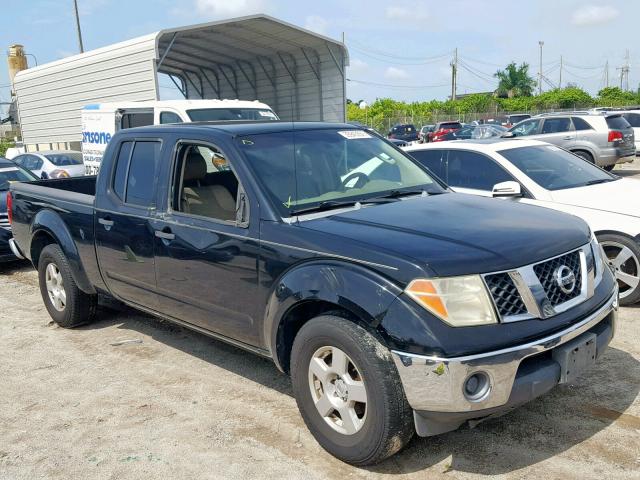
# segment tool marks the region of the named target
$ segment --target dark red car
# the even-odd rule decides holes
[[[462,124],[457,121],[446,121],[437,123],[433,132],[428,133],[428,142],[436,142],[444,140],[444,136],[449,133],[454,132],[462,128]]]

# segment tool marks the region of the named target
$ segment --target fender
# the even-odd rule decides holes
[[[67,226],[58,214],[49,209],[43,209],[38,212],[31,223],[29,236],[30,240],[28,251],[31,251],[32,241],[39,232],[44,232],[53,238],[60,247],[65,255],[71,268],[71,274],[79,289],[88,294],[95,294],[96,291],[87,276],[75,242]]]
[[[320,301],[332,303],[353,314],[365,328],[371,331],[378,329],[381,319],[390,305],[402,291],[400,287],[385,277],[363,266],[337,260],[311,260],[292,267],[286,271],[275,281],[268,299],[264,322],[264,344],[269,346],[273,358],[278,368],[282,370],[278,341],[280,329],[284,320],[293,307],[309,301]]]

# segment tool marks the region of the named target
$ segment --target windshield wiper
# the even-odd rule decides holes
[[[431,195],[424,189],[414,189],[410,190],[392,190],[385,194],[367,199],[367,201],[382,199],[396,199],[405,196],[419,195],[426,196]]]
[[[358,205],[373,204],[388,203],[394,201],[392,197],[387,198],[385,197],[378,197],[374,198],[345,200],[331,200],[323,201],[318,204],[309,207],[305,207],[298,209],[294,209],[289,212],[291,216],[308,213],[319,212],[340,208],[354,207]]]

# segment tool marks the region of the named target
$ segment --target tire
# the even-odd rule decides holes
[[[640,245],[631,238],[624,235],[616,234],[603,234],[598,236],[598,240],[603,248],[611,266],[615,269],[614,273],[620,290],[620,305],[630,305],[636,303],[640,300]]]
[[[608,165],[603,167],[603,169],[609,172],[613,170],[616,165],[617,164],[611,164],[613,165]]]
[[[324,449],[341,460],[351,464],[361,466],[375,464],[389,457],[402,449],[415,433],[412,411],[407,401],[395,366],[389,351],[364,329],[349,321],[333,315],[324,315],[312,319],[303,326],[295,338],[291,356],[293,390],[300,411],[309,430]],[[334,371],[334,360],[340,352],[346,354],[344,375],[336,375]],[[329,371],[323,383],[314,372],[324,371],[325,367]],[[325,417],[321,414],[316,402],[320,405],[327,405]],[[345,418],[351,417],[351,421],[343,422],[340,411],[345,412]],[[353,396],[366,402],[355,401]],[[341,370],[336,363],[335,372]],[[334,405],[342,407],[339,412]],[[330,399],[323,403],[322,398]]]
[[[593,156],[588,152],[580,150],[576,151],[571,152],[576,155],[593,164],[595,164],[595,162]]]
[[[77,286],[72,276],[68,261],[58,244],[52,244],[47,246],[41,251],[38,266],[40,291],[46,308],[54,322],[64,328],[70,328],[89,323],[94,319],[97,308],[98,296],[84,293]]]

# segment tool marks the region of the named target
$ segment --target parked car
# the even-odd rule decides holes
[[[505,116],[504,123],[501,125],[507,128],[510,128],[515,125],[522,121],[526,120],[532,117],[530,114],[510,114]]]
[[[610,171],[619,163],[632,162],[635,158],[635,144],[633,128],[629,124],[620,114],[605,114],[564,113],[541,115],[521,122],[511,128],[505,136],[520,137],[527,137],[554,144],[572,152],[586,160]]]
[[[624,117],[634,130],[634,137],[636,149],[636,155],[640,154],[640,110],[633,110],[623,111],[619,113]]]
[[[418,134],[414,125],[410,124],[402,124],[400,125],[395,125],[389,132],[387,136],[389,139],[393,139],[402,140],[407,142],[418,141]]]
[[[389,138],[386,140],[392,143],[398,147],[405,147],[410,145],[410,143],[406,141],[398,139],[390,138]]]
[[[0,157],[0,263],[17,259],[10,249],[9,241],[12,236],[11,229],[8,217],[6,198],[11,182],[38,180],[35,176],[29,172],[21,168],[6,158]]]
[[[581,217],[589,224],[605,251],[610,265],[614,269],[620,290],[620,302],[625,305],[640,301],[640,184],[637,180],[620,178],[594,166],[582,158],[555,146],[532,140],[513,142],[497,141],[467,141],[436,145],[432,148],[409,147],[406,151],[450,185],[455,191],[486,196],[510,197],[517,202],[543,206]]]
[[[292,390],[305,423],[322,447],[343,461],[364,466],[381,460],[400,450],[415,433],[425,436],[447,432],[470,420],[503,412],[545,393],[559,383],[575,381],[602,353],[614,334],[618,297],[616,284],[586,223],[577,217],[532,206],[455,194],[416,161],[374,133],[347,124],[264,122],[247,124],[188,124],[121,130],[112,138],[97,177],[50,180],[11,185],[13,245],[37,267],[44,306],[58,325],[71,328],[95,319],[98,292],[110,295],[131,306],[268,357],[292,377]]]
[[[495,137],[499,137],[509,130],[507,128],[497,125],[492,125],[489,124],[485,125],[467,125],[456,131],[450,131],[449,133],[439,136],[435,141],[446,141],[472,139],[479,139]]]
[[[462,124],[457,121],[448,121],[446,122],[440,122],[436,124],[433,131],[428,134],[428,141],[431,142],[438,141],[438,137],[445,135],[448,133],[456,131],[462,128]]]
[[[425,125],[423,126],[422,126],[418,133],[418,139],[420,143],[425,143],[429,141],[428,134],[434,131],[435,125]]]
[[[85,168],[83,160],[82,153],[78,151],[41,151],[27,153],[16,156],[13,160],[19,166],[30,171],[35,175],[43,179],[52,179],[74,177],[85,175]]]

